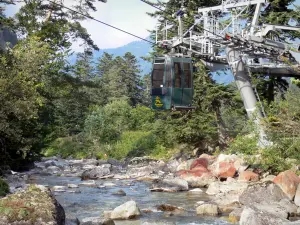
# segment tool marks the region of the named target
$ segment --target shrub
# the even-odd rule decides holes
[[[139,131],[127,131],[123,133],[122,134],[120,140],[112,147],[110,148],[108,152],[109,156],[117,159],[121,159],[127,157],[134,157],[141,156],[150,155],[156,145],[156,137],[151,132]]]
[[[69,136],[71,137],[58,138],[50,144],[50,146],[45,149],[42,153],[47,157],[54,156],[59,156],[63,158],[67,158],[71,156],[75,158],[81,159],[90,157],[88,152],[87,149],[87,145],[79,140],[78,136]]]
[[[87,137],[91,140],[97,140],[103,143],[108,143],[118,139],[122,132],[126,130],[130,127],[131,119],[130,115],[131,107],[125,100],[116,100],[101,108],[99,107],[88,116],[85,122],[84,132]]]
[[[259,150],[258,144],[258,137],[255,135],[249,135],[243,136],[239,135],[229,144],[228,151],[232,154],[236,154],[240,153],[241,154],[250,155],[257,154]]]
[[[9,194],[9,186],[4,180],[0,178],[0,196],[5,196],[8,192]]]
[[[265,169],[273,173],[277,173],[291,168],[294,165],[299,165],[300,163],[300,140],[299,138],[295,139],[291,138],[281,138],[276,140],[276,142],[273,142],[273,145],[261,150],[261,166]]]

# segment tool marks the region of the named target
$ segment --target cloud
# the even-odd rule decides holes
[[[146,12],[153,12],[155,9],[139,0],[107,0],[107,3],[103,3],[99,2],[95,3],[97,8],[97,12],[90,13],[94,18],[131,33],[141,37],[145,38],[149,36],[149,32],[146,30],[151,30],[155,28],[156,20],[147,15]],[[81,24],[87,29],[95,43],[97,44],[100,49],[113,48],[119,47],[139,39],[122,32],[114,29],[92,20],[88,19]],[[78,43],[74,45],[74,49],[81,49]]]
[[[97,11],[91,13],[91,16],[99,20],[146,39],[149,35],[148,29],[149,31],[155,28],[156,20],[147,15],[146,12],[152,12],[156,10],[140,0],[107,0],[107,3],[103,3],[96,0],[95,4]],[[113,48],[119,47],[139,39],[114,29],[92,20],[88,19],[82,22],[82,24],[86,29],[100,49]],[[13,6],[8,6],[5,12],[7,16],[13,16],[18,11],[22,4],[18,3]],[[79,43],[74,43],[72,48],[76,51],[83,50]],[[71,6],[74,0],[65,0],[64,3],[67,6]]]

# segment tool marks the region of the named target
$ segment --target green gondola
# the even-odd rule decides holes
[[[193,70],[192,59],[188,58],[172,57],[167,56],[165,57],[158,57],[154,59],[151,81],[152,108],[158,110],[166,110],[173,109],[171,110],[182,109],[193,109],[192,105],[193,97]]]

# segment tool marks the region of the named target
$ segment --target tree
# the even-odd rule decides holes
[[[33,36],[30,38],[20,42],[12,49],[2,53],[0,60],[0,90],[1,94],[0,99],[0,103],[1,107],[0,112],[0,131],[1,161],[7,160],[11,162],[21,156],[28,156],[30,152],[31,148],[35,141],[35,129],[31,129],[36,125],[39,108],[42,107],[45,101],[44,97],[40,94],[40,90],[43,89],[44,83],[43,76],[45,72],[55,66],[55,61],[52,57],[50,47],[45,43],[40,41],[39,38]]]
[[[81,26],[80,22],[86,18],[63,7],[63,1],[54,0],[54,1],[47,2],[40,0],[27,0],[25,5],[21,7],[18,13],[16,14],[18,31],[23,35],[26,36],[34,35],[39,37],[41,41],[44,41],[50,43],[52,48],[56,51],[61,51],[69,49],[71,46],[73,41],[78,40],[82,41],[86,47],[91,47],[96,50],[99,50],[88,34],[86,29]],[[90,10],[97,11],[93,4],[93,1],[89,0],[85,1],[80,1],[77,0],[73,1],[73,9],[87,15]]]

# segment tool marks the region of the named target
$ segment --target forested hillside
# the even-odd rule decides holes
[[[79,22],[86,18],[68,11],[59,6],[40,0],[30,0],[20,9],[15,18],[6,18],[1,12],[1,24],[17,32],[21,38],[16,46],[1,51],[0,60],[0,161],[14,169],[24,169],[26,164],[44,155],[48,156],[57,155],[64,157],[85,158],[111,158],[122,159],[130,157],[148,155],[158,158],[168,158],[177,153],[188,154],[197,148],[198,153],[228,151],[233,153],[251,155],[261,154],[259,163],[267,170],[278,171],[288,168],[291,163],[299,163],[300,125],[300,89],[295,85],[289,86],[286,80],[280,78],[260,77],[253,79],[263,103],[267,115],[264,122],[272,146],[262,149],[257,146],[257,136],[251,121],[247,120],[241,99],[234,83],[228,85],[218,84],[214,81],[209,73],[200,62],[195,63],[198,69],[194,76],[194,105],[198,108],[194,111],[172,112],[153,111],[150,107],[150,82],[149,75],[141,76],[141,69],[137,59],[130,51],[120,56],[114,56],[106,52],[100,57],[96,57],[92,54],[99,49]],[[291,1],[272,1],[272,8],[265,17],[269,22],[284,23],[293,15],[300,21],[299,10],[286,10]],[[75,65],[68,64],[73,40],[80,40],[84,43],[85,51],[76,55]],[[188,3],[190,16],[187,20],[192,20],[194,11],[201,6],[215,5],[216,1],[201,1],[195,0]],[[77,9],[85,13],[95,9],[92,1],[74,1]],[[180,7],[180,1],[171,0],[166,4],[160,3],[170,11]],[[293,32],[286,35],[290,38],[299,37],[299,33]],[[162,52],[155,45],[152,54]],[[159,11],[153,16],[163,14]]]

